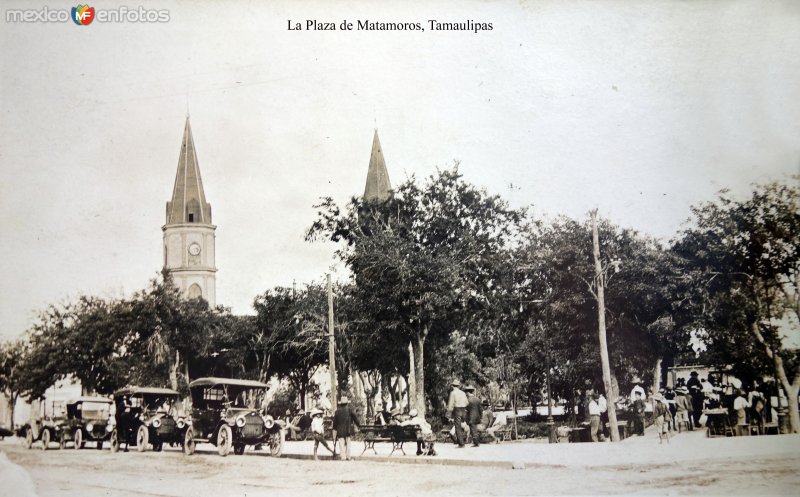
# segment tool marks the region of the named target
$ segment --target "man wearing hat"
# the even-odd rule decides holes
[[[482,408],[480,400],[475,395],[475,386],[469,385],[464,388],[467,394],[468,404],[466,410],[466,416],[468,425],[470,429],[470,433],[474,447],[478,447],[480,438],[478,426],[481,422],[482,414]]]
[[[456,379],[451,382],[452,389],[450,393],[447,405],[447,411],[454,424],[456,439],[459,448],[465,447],[465,434],[461,425],[466,416],[466,408],[468,404],[468,400],[466,394],[460,389],[461,383]]]
[[[693,413],[692,414],[694,425],[695,428],[700,428],[700,418],[702,413],[705,397],[702,385],[699,379],[697,371],[692,371],[686,385],[690,393]]]
[[[341,437],[344,448],[343,452],[345,460],[351,460],[349,439],[355,432],[353,425],[360,428],[360,425],[354,412],[351,407],[347,396],[342,396],[333,418],[334,458],[337,440]]]
[[[676,396],[675,397],[675,424],[679,433],[682,431],[682,426],[684,422],[689,430],[693,431],[693,422],[690,418],[689,413],[691,412],[692,408],[691,402],[688,396],[688,390],[683,385],[675,389]]]
[[[314,440],[314,460],[317,460],[317,455],[318,447],[320,443],[334,456],[334,450],[329,447],[324,437],[324,420],[323,416],[324,412],[317,408],[313,408],[310,414],[312,419],[311,424],[311,430]]]
[[[659,438],[659,443],[663,443],[663,438],[666,438],[669,443],[669,430],[671,418],[667,405],[666,400],[659,391],[652,396],[653,404],[653,408],[654,424],[658,432]]]

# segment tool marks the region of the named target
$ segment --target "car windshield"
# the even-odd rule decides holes
[[[83,402],[79,409],[82,413],[81,418],[85,420],[104,420],[108,418],[110,409],[110,405],[108,403],[100,402],[92,402]]]
[[[228,407],[258,409],[262,407],[266,389],[257,387],[244,387],[240,385],[226,385],[222,384],[200,389],[194,389],[192,393],[193,403],[196,408],[201,408],[218,409],[224,407]]]

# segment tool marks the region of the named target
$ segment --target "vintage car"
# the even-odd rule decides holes
[[[282,454],[284,435],[284,423],[273,419],[261,408],[268,385],[257,381],[210,377],[195,380],[189,384],[192,404],[190,424],[184,438],[184,450],[186,454],[193,454],[197,442],[208,442],[216,445],[218,453],[223,456],[227,455],[232,448],[235,454],[239,455],[243,454],[247,445],[254,445],[257,449],[263,444],[269,445],[271,455],[277,457]]]
[[[52,403],[49,412],[43,402],[39,416],[35,417],[21,427],[18,433],[24,437],[24,446],[30,450],[35,442],[41,441],[41,448],[46,451],[52,442],[60,442],[60,448],[64,447],[62,441],[64,437],[62,428],[65,422],[65,416],[63,403]]]
[[[83,396],[66,403],[66,419],[62,426],[59,440],[61,448],[65,448],[68,441],[72,441],[75,449],[83,448],[86,442],[96,442],[96,449],[102,449],[104,441],[110,439],[110,427],[108,423],[110,412],[111,400],[105,397],[89,396]]]
[[[182,444],[187,426],[186,420],[177,414],[178,392],[170,389],[151,387],[130,387],[114,392],[115,415],[108,421],[112,425],[110,441],[112,452],[117,452],[122,444],[126,452],[133,445],[141,452],[147,449],[148,443],[152,445],[154,451],[161,451],[164,443]]]

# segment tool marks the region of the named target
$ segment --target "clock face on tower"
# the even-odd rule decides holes
[[[195,256],[199,255],[201,251],[201,246],[197,243],[191,243],[188,248],[188,251],[190,255]]]

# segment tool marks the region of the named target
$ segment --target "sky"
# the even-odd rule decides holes
[[[457,1],[139,2],[113,5],[168,11],[168,22],[8,22],[8,9],[70,9],[74,4],[32,1],[4,3],[0,29],[0,261],[0,339],[18,336],[31,326],[37,310],[87,294],[113,299],[144,288],[161,268],[165,204],[171,197],[185,117],[189,112],[207,199],[211,203],[216,230],[217,302],[240,314],[251,313],[252,298],[272,287],[321,281],[328,270],[344,278],[331,244],[304,242],[319,197],[330,196],[341,204],[363,192],[374,129],[378,129],[391,181],[396,185],[412,175],[423,178],[458,160],[465,179],[520,206],[531,205],[534,216],[567,215],[583,219],[593,207],[613,222],[668,241],[690,216],[690,206],[710,199],[723,187],[745,196],[753,183],[790,179],[800,173],[800,6],[794,1],[555,2]],[[425,31],[341,31],[341,22],[418,22]],[[491,23],[491,31],[436,31],[427,21]],[[288,26],[310,20],[336,23],[336,31],[288,30]],[[112,7],[94,2],[96,11]]]

